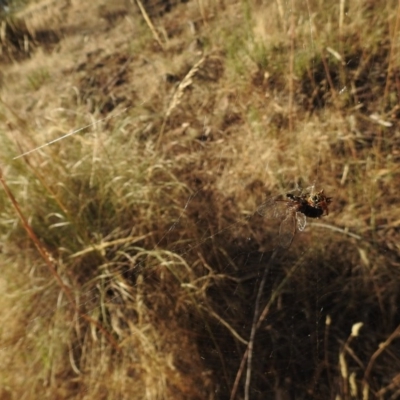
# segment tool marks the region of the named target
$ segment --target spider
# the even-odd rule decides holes
[[[313,218],[319,218],[330,213],[328,207],[333,198],[325,196],[324,189],[315,194],[309,192],[301,193],[298,196],[291,193],[286,194],[286,199],[281,199],[281,196],[276,196],[269,199],[259,207],[257,211],[260,215],[272,218],[282,218],[279,231],[279,245],[283,248],[288,248],[292,241],[297,228],[300,231],[304,231],[306,224],[306,217]]]
[[[292,204],[289,206],[295,207],[297,212],[303,213],[306,217],[315,218],[319,218],[324,215],[328,215],[329,213],[328,205],[331,203],[332,199],[331,197],[326,197],[323,188],[321,191],[314,195],[308,193],[298,196],[289,193],[286,196]]]

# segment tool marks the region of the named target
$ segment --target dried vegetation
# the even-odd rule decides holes
[[[0,399],[243,399],[246,370],[240,367],[249,337],[260,275],[270,265],[260,305],[264,318],[255,336],[250,399],[394,399],[399,397],[400,272],[399,251],[400,209],[397,204],[400,166],[400,9],[397,1],[377,2],[315,1],[293,2],[191,0],[187,2],[81,1],[33,1],[22,10],[1,16],[0,49],[0,132],[3,193],[0,198],[1,259],[0,296]],[[268,264],[277,235],[277,222],[264,220],[255,212],[266,196],[287,191],[300,182],[322,188],[333,200],[330,215],[297,235],[290,249]],[[18,159],[12,158],[83,126],[83,130]]]

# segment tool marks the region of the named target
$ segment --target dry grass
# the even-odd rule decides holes
[[[268,272],[260,302],[262,321],[255,336],[249,399],[304,399],[396,399],[399,392],[399,237],[400,209],[397,205],[399,181],[399,27],[400,11],[397,2],[280,2],[226,2],[196,1],[175,5],[167,14],[163,3],[140,2],[147,10],[140,12],[136,2],[37,2],[1,22],[0,118],[2,179],[5,190],[0,198],[1,253],[0,304],[0,399],[70,399],[243,399],[245,383],[240,365],[247,348],[260,277],[268,264]],[[333,200],[330,216],[297,235],[289,251],[279,253],[269,265],[280,222],[264,220],[255,212],[266,195],[284,193],[297,185],[322,187]],[[19,159],[12,158],[83,126],[83,130]]]

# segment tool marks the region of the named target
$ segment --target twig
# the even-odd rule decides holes
[[[274,249],[274,250],[270,258],[265,267],[261,281],[259,286],[255,303],[255,307],[249,342],[246,349],[241,361],[238,372],[236,376],[235,381],[231,393],[230,400],[234,400],[236,395],[239,383],[241,377],[247,360],[247,366],[245,386],[245,400],[249,400],[249,396],[251,377],[251,370],[252,356],[254,345],[255,335],[258,328],[260,324],[259,315],[259,311],[261,298],[262,294],[265,284],[269,269],[278,252],[279,247]]]
[[[369,376],[372,370],[374,364],[377,358],[384,352],[394,339],[395,339],[400,336],[400,324],[385,341],[386,342],[380,343],[378,348],[371,357],[368,364],[364,374],[363,383],[364,390],[368,384]]]
[[[259,311],[261,298],[270,266],[275,258],[278,251],[278,246],[273,252],[266,266],[259,286],[255,304],[255,307],[253,319],[251,331],[248,347],[247,366],[246,378],[245,387],[245,400],[249,400],[249,396],[251,376],[251,368],[253,351],[254,345],[254,341],[258,323]]]
[[[1,168],[0,171],[0,181],[5,191],[21,221],[25,230],[35,245],[37,249],[47,265],[52,275],[53,275],[61,289],[65,294],[76,313],[85,320],[99,329],[115,349],[120,350],[120,348],[117,342],[111,334],[97,321],[86,314],[80,311],[75,301],[72,293],[70,289],[63,281],[57,271],[51,256],[40,241],[20,209],[19,205],[7,184],[5,180]]]
[[[242,358],[241,363],[239,367],[231,393],[230,400],[234,400],[234,399],[236,395],[241,376],[244,369],[244,367],[246,363],[249,351],[249,347],[247,346],[244,354]]]
[[[356,239],[358,240],[362,240],[362,237],[353,233],[347,231],[346,229],[340,228],[337,227],[329,224],[320,223],[316,222],[313,222],[308,225],[313,226],[329,229],[333,231],[341,233]]]
[[[265,319],[272,304],[278,296],[284,286],[290,278],[299,265],[303,262],[300,258],[295,266],[291,270],[274,291],[271,297],[256,321],[256,326],[254,327],[254,322],[255,318],[253,319],[252,332],[254,328],[254,335],[261,325],[261,324]],[[249,356],[249,349],[251,341],[251,337],[249,343],[242,358],[241,364],[240,364],[231,393],[230,400],[234,400],[237,392],[239,383],[247,360]],[[265,268],[263,277],[258,291],[257,298],[258,299],[260,293],[262,293],[263,286],[265,285],[266,276],[270,266],[278,251],[279,248],[275,249],[268,262]],[[259,307],[256,303],[256,308],[260,308]],[[255,312],[259,313],[256,309]],[[253,338],[253,343],[254,341],[254,336]],[[248,366],[249,369],[249,363]]]
[[[207,312],[209,313],[215,318],[231,332],[232,336],[234,336],[236,339],[242,343],[247,345],[248,343],[245,339],[240,336],[232,326],[211,309],[208,309]]]
[[[294,0],[291,0],[291,10],[290,23],[289,34],[290,42],[289,65],[289,107],[289,132],[293,134],[293,115],[294,93],[294,53],[295,39],[294,4]]]
[[[393,34],[391,38],[391,42],[389,59],[386,79],[386,83],[383,98],[385,102],[387,98],[389,93],[389,91],[390,81],[392,76],[393,66],[394,60],[396,60],[396,49],[397,51],[396,45],[397,31],[398,33],[400,22],[400,3],[398,3],[397,14]],[[398,60],[398,55],[397,58]]]
[[[162,49],[164,50],[165,47],[160,38],[144,7],[141,1],[140,0],[136,0],[136,2],[140,10],[145,21],[149,27],[155,39]]]
[[[75,134],[87,128],[95,125],[101,122],[117,116],[117,115],[121,114],[129,108],[127,107],[113,115],[109,115],[106,117],[98,120],[94,122],[80,128],[74,130],[68,133],[57,138],[46,143],[21,154],[13,158],[13,160],[15,160],[30,154],[36,151],[55,143],[66,138]]]

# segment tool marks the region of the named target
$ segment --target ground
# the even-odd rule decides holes
[[[247,1],[64,1],[17,2],[1,15],[0,52],[1,213],[0,342],[0,399],[259,399],[398,398],[399,376],[400,358],[396,339],[400,333],[399,292],[399,137],[400,97],[399,39],[400,8],[396,1],[355,3],[306,1],[302,3]],[[294,210],[287,207],[287,194],[300,189],[313,195],[322,189],[332,200],[321,219],[308,218],[304,232],[296,230]],[[262,204],[274,205],[264,214]],[[247,364],[249,343],[252,357]]]

